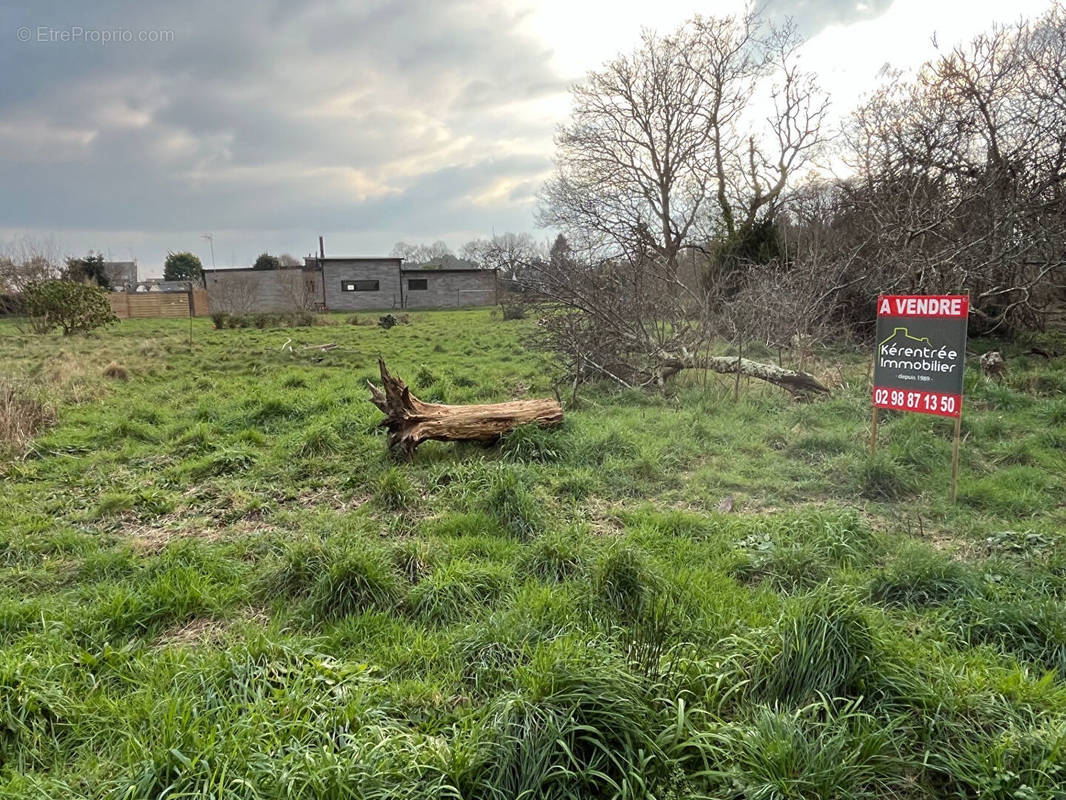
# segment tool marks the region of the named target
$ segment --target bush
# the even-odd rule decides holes
[[[30,317],[42,322],[44,330],[51,330],[57,327],[61,328],[64,335],[94,330],[118,321],[111,308],[107,292],[96,286],[60,280],[50,280],[29,285],[22,294]]]
[[[211,314],[211,318],[215,328],[221,330],[229,326],[230,314],[223,312],[216,312]]]
[[[501,315],[503,320],[521,320],[527,318],[527,308],[524,303],[518,302],[506,302],[501,305]]]

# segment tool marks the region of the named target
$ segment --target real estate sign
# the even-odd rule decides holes
[[[944,296],[913,296],[883,295],[878,297],[873,402],[876,407],[953,417],[961,416],[969,297],[964,295]]]

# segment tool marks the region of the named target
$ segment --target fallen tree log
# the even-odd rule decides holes
[[[409,459],[420,443],[427,440],[493,442],[503,434],[525,424],[549,426],[561,423],[564,411],[555,399],[535,399],[483,405],[448,405],[423,402],[412,394],[404,381],[390,374],[383,359],[378,358],[382,385],[381,389],[368,380],[372,401],[385,415],[385,419],[379,424],[389,430],[388,443],[389,451],[399,458]]]
[[[804,397],[814,394],[830,394],[830,390],[810,374],[802,371],[788,369],[739,357],[717,356],[699,358],[692,356],[664,360],[659,377],[660,383],[683,369],[694,369],[705,368],[720,374],[737,374],[768,382],[786,390],[796,397]]]

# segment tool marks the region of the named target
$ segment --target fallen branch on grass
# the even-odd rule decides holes
[[[390,374],[384,361],[378,358],[383,389],[368,381],[372,401],[387,417],[379,424],[389,430],[388,443],[390,452],[401,459],[409,459],[419,444],[425,440],[491,442],[520,426],[532,423],[547,427],[562,422],[563,410],[555,399],[539,399],[480,405],[450,405],[426,403],[414,396],[402,380]]]

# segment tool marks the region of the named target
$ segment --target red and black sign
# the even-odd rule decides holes
[[[961,415],[969,297],[962,295],[934,296],[883,295],[878,298],[876,347],[874,372],[873,403],[876,407],[953,417]]]

